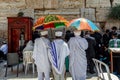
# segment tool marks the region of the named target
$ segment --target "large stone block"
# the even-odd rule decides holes
[[[48,8],[46,9],[57,8],[58,6],[58,0],[26,0],[26,5],[27,3],[26,7],[29,8],[37,9],[41,9]]]
[[[59,8],[83,8],[85,4],[84,5],[85,0],[59,0]]]
[[[7,23],[7,18],[5,17],[0,17],[0,23]]]
[[[95,21],[95,9],[93,8],[81,8],[81,17],[83,17],[89,19],[93,21]]]
[[[58,0],[43,0],[44,2],[44,8],[51,9],[49,8],[54,9],[58,8]]]
[[[105,24],[106,29],[110,29],[114,26],[116,26],[119,30],[120,28],[120,21],[119,20],[115,20],[111,19],[109,20],[107,20],[106,25]]]
[[[8,33],[8,28],[6,23],[0,23],[0,38],[7,39],[8,35],[8,34],[7,31]]]
[[[105,22],[107,20],[107,16],[109,11],[109,8],[96,8],[96,21]]]
[[[2,2],[6,3],[10,3],[17,2],[26,1],[24,0],[0,0],[0,4]]]
[[[73,19],[80,18],[80,16],[81,15],[77,14],[70,15],[72,14],[68,15],[63,15],[65,19],[68,19],[66,20],[71,21]]]
[[[92,7],[97,8],[110,7],[110,2],[109,1],[111,0],[86,0],[86,7]]]
[[[26,7],[28,8],[32,8],[35,9],[33,8],[38,9],[42,9],[44,5],[43,2],[45,0],[26,0]]]
[[[0,11],[0,16],[3,17],[17,17],[17,15],[19,11],[18,9],[13,9],[11,10],[7,9],[3,9],[1,10]]]
[[[56,15],[60,15],[64,17],[66,18],[64,19],[71,20],[76,18],[80,18],[80,9],[61,9],[57,10],[47,10],[43,11],[39,10],[35,10],[35,21],[39,18],[46,15],[51,14]]]
[[[74,14],[72,15],[76,14],[80,14],[80,10],[78,9],[60,9],[56,10],[52,9],[51,10],[47,10],[43,11],[39,10],[35,10],[35,15],[46,15],[50,14],[57,15],[63,15],[66,14],[64,15]]]
[[[26,0],[0,0],[0,9],[21,9],[25,8],[25,4],[26,6],[25,1]]]
[[[73,14],[77,15],[75,14],[80,15],[81,12],[79,8],[74,8],[76,9],[69,9],[65,10],[67,9],[62,9],[61,12],[61,14],[63,14],[70,15],[68,14],[75,15]]]
[[[34,9],[30,8],[26,8],[28,9],[23,9],[18,12],[23,12],[25,17],[30,17],[34,18]]]
[[[1,33],[0,38],[2,38],[2,39],[7,41],[8,37],[8,32],[7,34],[8,30],[0,30],[0,35]]]

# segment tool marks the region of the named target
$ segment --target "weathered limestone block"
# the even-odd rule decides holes
[[[40,15],[38,14],[43,15],[53,14],[58,15],[62,15],[66,14],[64,15],[75,14],[80,14],[80,10],[78,9],[62,9],[54,10],[50,9],[52,10],[47,10],[43,11],[39,10],[35,10],[35,15]]]
[[[96,21],[100,21],[105,22],[107,20],[107,16],[109,11],[109,8],[96,8]]]
[[[49,14],[59,14],[61,12],[58,10],[48,10],[42,11],[38,9],[34,10],[35,21],[36,19]]]
[[[54,9],[58,8],[58,0],[43,0],[44,4],[44,8],[51,9],[49,8]]]
[[[95,21],[95,9],[93,8],[81,8],[81,17],[83,17],[93,21]]]
[[[17,17],[17,15],[19,11],[18,9],[13,9],[11,10],[7,9],[3,9],[1,10],[0,11],[0,16],[5,17]]]
[[[7,41],[8,37],[8,33],[7,32],[9,31],[5,30],[1,30],[1,33],[0,38],[2,38],[2,39]]]
[[[64,17],[65,17],[65,19],[69,20],[77,18],[80,18],[80,9],[62,9],[58,10],[47,10],[43,11],[39,10],[35,10],[35,21],[42,16],[44,16],[50,14],[56,15],[60,15]]]
[[[26,6],[25,1],[26,0],[0,0],[0,9],[21,9],[25,8],[25,4]]]
[[[7,18],[5,17],[0,17],[0,30],[6,31],[7,30],[8,30],[7,22]]]
[[[25,17],[30,17],[34,18],[34,9],[28,8],[26,9],[21,10],[18,12],[23,12]]]
[[[8,32],[7,24],[5,23],[0,23],[0,38],[2,38],[6,39],[8,34],[7,32]]]
[[[66,15],[79,15],[79,17],[81,13],[79,8],[75,8],[77,9],[61,9],[61,14]]]
[[[97,8],[110,7],[110,3],[109,0],[86,0],[86,7],[94,7],[95,8],[96,7]]]
[[[110,0],[100,0],[100,7],[102,8],[106,7],[110,7]]]
[[[7,25],[7,18],[5,17],[0,17],[0,23],[6,23]]]
[[[7,29],[7,24],[5,23],[0,23],[0,30],[7,30],[8,28]]]
[[[52,10],[46,10],[44,11],[44,15],[53,14],[61,14],[61,10],[54,10],[50,9]]]
[[[29,8],[37,9],[41,9],[45,8],[49,9],[53,8],[51,9],[59,7],[58,6],[58,0],[26,0],[26,5],[27,3],[26,7]]]
[[[9,3],[18,2],[25,1],[23,0],[0,0],[0,4],[2,2]]]
[[[63,15],[65,19],[67,19],[69,21],[73,19],[79,18],[81,16],[79,14],[75,14],[71,15],[72,14],[68,15]]]
[[[84,4],[85,0],[59,0],[59,8],[83,8],[84,6]]]
[[[44,0],[25,0],[26,2],[26,7],[29,8],[34,8],[32,9],[36,8],[34,9],[39,9],[43,8],[43,4],[44,6],[43,1],[46,1]]]
[[[38,10],[40,9],[35,9],[34,12],[34,22],[39,18],[43,16],[44,16],[44,11]]]
[[[110,29],[114,26],[116,26],[119,30],[120,28],[120,21],[119,20],[115,20],[109,19],[111,20],[107,20],[106,25],[105,24],[106,29]]]

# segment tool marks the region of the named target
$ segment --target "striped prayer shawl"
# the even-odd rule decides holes
[[[58,58],[57,54],[56,47],[54,42],[52,42],[51,45],[51,52],[50,53],[52,57],[53,61],[53,65],[58,69]]]

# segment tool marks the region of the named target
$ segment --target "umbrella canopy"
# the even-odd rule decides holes
[[[77,18],[79,19],[75,19],[71,21],[68,25],[70,27],[74,27],[78,30],[86,30],[95,31],[99,31],[99,28],[91,21],[87,19],[83,18]]]
[[[68,25],[68,21],[63,17],[58,15],[49,15],[42,17],[37,20],[34,25],[33,29],[36,30],[42,30],[50,28],[57,28],[64,27]]]

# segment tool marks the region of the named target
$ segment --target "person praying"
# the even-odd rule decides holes
[[[49,56],[50,61],[52,65],[52,69],[54,77],[54,80],[65,80],[64,76],[65,74],[66,69],[65,68],[65,59],[69,54],[69,49],[67,44],[62,38],[63,33],[60,31],[56,31],[55,34],[56,39],[51,42],[51,47],[50,51],[51,49],[51,54]]]
[[[80,37],[81,31],[75,30],[74,29],[74,33],[75,37],[70,38],[70,40],[68,42],[69,47],[70,51],[69,60],[70,60],[69,65],[70,63],[69,68],[69,72],[71,73],[72,79],[73,80],[86,80],[86,76],[87,64],[86,52],[85,51],[88,47],[88,43],[86,39],[81,37],[81,35]]]
[[[45,80],[50,80],[50,75],[49,77],[50,71],[50,63],[48,58],[48,54],[51,52],[48,50],[49,48],[50,41],[47,39],[48,31],[42,31],[41,33],[41,37],[40,38],[36,38],[35,40],[33,52],[33,58],[35,61],[35,63],[37,67],[38,76],[38,80],[44,80],[45,77]],[[44,73],[44,77],[43,75]]]

